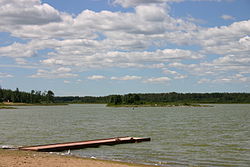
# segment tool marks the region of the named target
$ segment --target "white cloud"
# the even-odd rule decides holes
[[[166,75],[167,74],[177,75],[178,73],[178,72],[166,69],[163,71]]]
[[[176,79],[182,79],[189,78],[187,77],[189,76],[185,75],[178,74],[178,75],[173,78]]]
[[[134,12],[117,12],[105,11],[97,12],[89,10],[84,10],[78,15],[73,17],[69,14],[60,12],[47,4],[37,0],[2,0],[0,3],[0,31],[10,32],[11,36],[18,37],[26,40],[24,43],[14,43],[10,45],[0,47],[0,56],[13,58],[19,66],[17,67],[23,67],[28,64],[30,59],[34,58],[32,64],[38,68],[38,72],[30,77],[36,78],[66,78],[79,76],[75,72],[81,72],[87,70],[109,68],[155,68],[174,79],[181,79],[186,78],[190,75],[203,76],[207,75],[215,77],[214,80],[218,79],[225,81],[230,78],[229,73],[242,73],[250,70],[250,62],[249,58],[250,48],[250,20],[235,22],[228,26],[205,28],[200,27],[195,24],[198,20],[192,17],[182,19],[170,17],[168,2],[178,2],[181,0],[114,0],[113,3],[127,7],[134,7]],[[158,49],[151,51],[144,51],[153,48],[165,48],[169,46],[168,44],[193,45],[202,48],[197,51],[178,49]],[[130,75],[121,77],[113,77],[110,79],[124,80],[143,79],[138,76]],[[152,77],[144,82],[166,82],[171,79],[167,77],[156,78]],[[104,76],[94,75],[87,79],[105,79]],[[217,58],[205,59],[209,54],[218,56]],[[238,80],[245,81],[246,75]],[[49,53],[39,54],[41,50]],[[225,15],[224,19],[231,18]]]
[[[43,60],[42,63],[45,65],[54,66],[52,65],[74,66],[85,70],[89,69],[100,68],[109,68],[114,67],[127,68],[131,67],[138,68],[159,68],[164,67],[163,62],[169,62],[185,60],[198,59],[202,59],[203,55],[188,50],[172,49],[157,50],[153,52],[123,52],[113,51],[101,53],[89,53],[85,55],[87,53],[79,53],[79,55],[75,53],[74,54],[75,50],[79,51],[85,46],[79,46],[79,50],[77,50],[78,46],[75,46],[74,50],[68,50],[65,52],[64,50],[66,46],[58,49],[57,53],[56,53],[48,59]]]
[[[16,58],[15,60],[17,64],[24,65],[25,65],[29,63],[25,60],[27,59],[21,58]]]
[[[250,71],[250,62],[249,58],[250,48],[250,40],[249,36],[250,32],[250,20],[244,21],[236,22],[228,26],[224,26],[204,29],[200,29],[199,31],[195,32],[188,32],[178,36],[173,36],[172,41],[176,41],[176,43],[186,44],[192,44],[199,45],[203,48],[199,51],[205,55],[212,54],[218,57],[208,61],[209,60],[203,61],[199,63],[187,64],[180,62],[174,62],[169,64],[169,67],[180,69],[189,73],[190,74],[198,76],[216,76],[216,78],[226,82],[226,80],[220,79],[224,76],[229,77],[230,73],[241,73],[245,71]]]
[[[200,79],[197,83],[200,84],[208,83],[212,80],[205,78]]]
[[[164,21],[167,15],[165,9],[154,5],[150,5],[152,6],[139,6],[135,8],[136,12],[137,16],[143,20],[145,20],[155,22]]]
[[[167,77],[152,77],[154,78],[149,78],[143,81],[146,83],[162,83],[169,82],[171,79]]]
[[[174,79],[184,79],[188,77],[189,76],[181,74],[176,71],[165,69],[164,68],[163,73],[166,74],[174,76]]]
[[[76,77],[79,75],[77,74],[72,73],[70,68],[60,67],[59,68],[51,70],[49,70],[39,69],[36,74],[29,76],[32,78],[47,78],[51,79],[60,78],[69,78]]]
[[[169,67],[174,68],[180,69],[192,75],[197,76],[213,76],[219,78],[222,76],[230,76],[230,73],[242,73],[242,74],[246,71],[250,71],[249,58],[244,56],[245,57],[243,57],[236,55],[226,55],[226,56],[215,59],[211,62],[205,62],[197,64],[189,64],[177,63],[173,63],[169,64]]]
[[[198,84],[208,83],[215,84],[223,84],[232,83],[230,84],[235,83],[250,83],[250,77],[245,76],[241,74],[234,74],[236,75],[224,76],[220,77],[211,79],[202,78],[202,79],[198,81]]]
[[[62,81],[66,84],[72,83],[70,81],[66,80]]]
[[[57,72],[60,73],[64,73],[71,72],[71,68],[61,67],[57,69]]]
[[[248,35],[239,39],[239,44],[245,48],[249,50],[250,50],[250,38]]]
[[[222,19],[227,20],[234,20],[235,18],[234,17],[229,15],[223,14],[221,17]]]
[[[128,7],[132,7],[142,5],[156,4],[160,4],[168,2],[180,2],[184,0],[114,0],[113,3],[114,4],[118,4],[126,8]]]
[[[111,77],[111,80],[120,80],[124,81],[131,80],[139,80],[143,78],[139,76],[135,76],[127,75],[126,76],[120,77]]]
[[[124,37],[129,40],[128,45],[130,43],[130,39],[143,42],[146,37],[143,35],[161,34],[165,32],[176,30],[182,31],[198,29],[196,25],[181,19],[175,19],[170,16],[165,6],[151,5],[137,6],[134,12],[127,13],[106,11],[96,12],[89,10],[85,10],[75,17],[73,17],[66,13],[61,13],[50,7],[46,4],[41,4],[40,1],[24,0],[32,2],[26,4],[24,9],[15,5],[11,0],[8,5],[15,10],[20,12],[20,15],[14,15],[10,13],[4,14],[11,17],[11,25],[9,20],[1,20],[0,24],[2,24],[3,31],[9,32],[17,37],[26,38],[50,39],[54,38],[69,39],[94,39],[98,37],[98,33],[101,33],[109,39],[119,39],[121,43],[127,40],[120,40]],[[24,17],[25,12],[21,11],[31,8],[38,12],[40,11],[33,6],[38,6],[44,10],[46,14],[41,13],[37,14],[29,14],[29,17]],[[47,19],[53,19],[46,22],[41,20],[43,16]],[[21,1],[16,4],[22,5]],[[19,22],[23,24],[21,27]],[[58,20],[54,19],[58,17]],[[134,44],[129,45],[133,46]],[[32,18],[37,17],[39,18]]]
[[[30,49],[23,49],[28,47],[24,44],[16,43],[13,44],[8,46],[2,47],[0,47],[0,54],[1,56],[10,57],[31,57],[35,53],[34,49],[28,50]]]
[[[204,20],[199,18],[194,18],[193,16],[189,15],[186,17],[187,20],[194,23],[203,24],[208,23]]]
[[[105,76],[99,75],[92,75],[94,76],[89,76],[88,79],[91,80],[101,80],[107,78]]]
[[[15,77],[13,75],[5,73],[0,72],[0,78],[10,78]]]
[[[16,62],[20,62],[21,59],[23,63],[26,60],[22,58],[26,58],[31,57],[35,55],[36,55],[39,50],[47,49],[51,48],[56,49],[56,47],[60,45],[59,41],[51,39],[52,40],[31,40],[30,42],[26,43],[16,43],[16,42],[10,45],[2,47],[0,47],[0,56],[5,57],[9,57],[16,58],[14,59],[18,61]]]
[[[250,24],[250,20],[246,21],[236,22],[228,26],[226,26],[211,28],[204,30],[199,33],[198,37],[202,42],[201,44],[205,51],[208,53],[227,54],[236,52],[249,51],[249,46],[248,48],[244,47],[241,43],[237,42],[243,37],[245,37],[250,34],[250,28],[249,30]]]
[[[52,22],[60,22],[61,20],[60,12],[59,12],[55,9],[49,5],[45,3],[43,4],[38,0],[1,0],[0,5],[0,18],[1,16],[0,25],[0,30],[8,30],[9,27],[15,28],[19,27],[23,25],[39,25],[48,24]]]
[[[133,7],[141,5],[159,4],[162,4],[172,2],[185,2],[185,0],[112,0],[113,4],[117,4],[122,6],[126,8],[129,7]],[[193,1],[214,1],[216,2],[227,1],[229,2],[234,0],[190,0]]]

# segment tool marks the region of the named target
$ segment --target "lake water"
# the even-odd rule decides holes
[[[57,106],[22,106],[15,110],[0,110],[0,146],[6,145],[21,146],[84,140],[105,138],[121,136],[146,137],[151,137],[151,142],[110,146],[102,146],[98,148],[91,148],[73,151],[74,155],[85,157],[90,157],[94,156],[98,159],[105,159],[163,166],[235,166],[250,167],[250,104],[217,104],[212,107],[156,107],[134,108],[110,108],[103,105],[79,105]]]

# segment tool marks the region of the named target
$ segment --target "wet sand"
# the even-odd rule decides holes
[[[126,163],[110,161],[82,158],[71,156],[66,156],[47,153],[36,152],[26,151],[10,150],[6,150],[0,149],[0,167],[53,167],[149,167],[151,166]]]

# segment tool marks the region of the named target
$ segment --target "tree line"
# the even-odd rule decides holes
[[[17,87],[15,91],[8,89],[2,89],[0,86],[0,102],[6,102],[23,103],[54,103],[54,93],[50,90],[42,92],[40,91],[31,90],[31,92],[27,92],[19,91],[19,90]]]
[[[73,96],[55,97],[55,101],[57,102],[76,103],[107,103],[116,105],[123,104],[127,105],[131,104],[140,105],[138,104],[153,103],[250,103],[250,93],[182,93],[170,92],[168,93],[144,93],[146,94],[138,93],[133,93],[122,95],[113,95],[96,97],[90,96],[81,97],[77,96]]]
[[[174,92],[164,93],[131,93],[123,95],[113,95],[94,97],[96,96],[86,96],[82,97],[78,96],[55,96],[51,90],[45,91],[44,92],[32,90],[30,92],[26,92],[20,91],[17,87],[15,91],[8,89],[2,89],[0,85],[0,102],[5,102],[28,103],[102,103],[115,105],[119,105],[123,104],[128,105],[137,105],[151,103],[250,103],[250,93],[178,93]]]

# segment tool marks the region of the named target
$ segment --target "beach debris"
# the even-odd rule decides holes
[[[94,159],[98,159],[96,157],[92,156],[89,158]]]
[[[1,148],[4,149],[17,149],[17,147],[10,145],[2,145]]]

